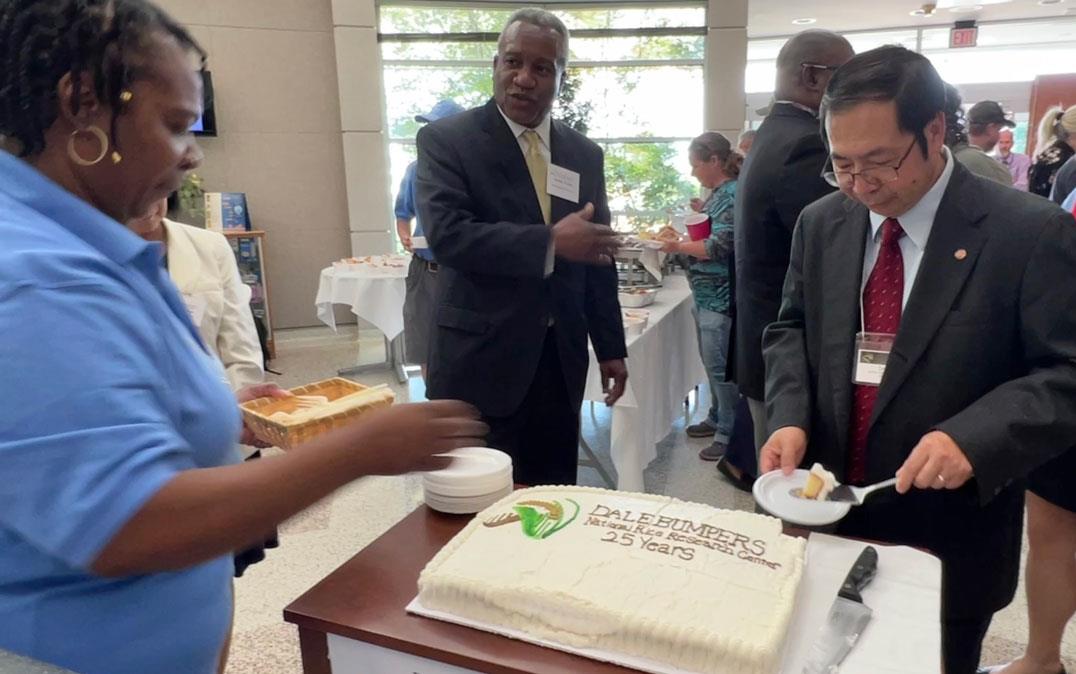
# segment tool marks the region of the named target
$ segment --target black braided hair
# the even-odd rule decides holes
[[[144,67],[152,49],[152,37],[162,34],[173,37],[182,46],[196,53],[204,63],[206,54],[185,29],[159,8],[145,0],[0,0],[0,136],[17,141],[21,156],[37,155],[45,146],[45,132],[56,121],[60,108],[57,93],[57,83],[69,72],[74,84],[72,99],[76,112],[82,86],[92,80],[97,97],[113,111],[109,132],[115,143],[116,119],[124,110],[123,92],[146,74]]]

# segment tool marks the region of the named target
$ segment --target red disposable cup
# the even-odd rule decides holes
[[[687,216],[684,222],[689,238],[693,241],[698,241],[706,239],[710,237],[712,224],[709,216],[704,213],[694,213]]]

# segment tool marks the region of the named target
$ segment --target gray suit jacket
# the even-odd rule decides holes
[[[1076,221],[1046,200],[975,177],[958,163],[941,203],[878,394],[868,439],[868,481],[891,478],[924,434],[935,429],[949,434],[968,456],[976,476],[965,487],[953,491],[915,490],[902,497],[892,492],[876,496],[841,525],[846,533],[924,547],[938,554],[945,563],[946,603],[949,614],[984,615],[1010,602],[1018,570],[1022,509],[1022,476],[1075,443],[1076,437],[1076,286],[1070,282],[1076,266]],[[854,335],[861,328],[858,303],[868,222],[867,208],[838,192],[805,208],[796,230],[779,319],[764,334],[769,430],[794,425],[808,430],[809,443],[804,465],[819,461],[843,478],[847,467]]]
[[[519,410],[537,370],[551,317],[554,321],[561,365],[573,410],[581,406],[589,357],[587,339],[591,339],[599,362],[627,356],[614,267],[585,265],[557,258],[553,275],[543,277],[551,229],[545,223],[522,151],[492,100],[486,105],[427,125],[419,132],[415,200],[432,250],[441,267],[429,358],[427,386],[429,398],[455,398],[473,403],[488,417],[507,417]],[[555,119],[551,127],[551,163],[580,173],[579,204],[552,196],[551,219],[554,223],[591,201],[595,207],[594,222],[609,223],[601,147]]]

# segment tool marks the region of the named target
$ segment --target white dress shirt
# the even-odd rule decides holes
[[[533,128],[541,141],[540,152],[548,165],[552,165],[551,158],[551,143],[550,139],[551,131],[551,117],[547,115],[537,127]],[[498,110],[514,135],[525,159],[529,149],[528,141],[524,138],[523,134],[530,129],[522,125],[518,124],[505,115],[505,114],[498,105]]]
[[[934,222],[936,214],[953,172],[954,160],[948,148],[943,147],[946,163],[945,168],[933,186],[915,205],[902,215],[896,218],[906,235],[898,240],[903,260],[904,276],[902,310],[907,304]],[[865,248],[861,290],[865,287],[879,254],[882,237],[882,225],[888,217],[871,211],[869,215],[871,234],[867,240]]]
[[[533,129],[537,134],[540,141],[539,151],[548,166],[552,166],[551,155],[551,119],[548,113],[539,125]],[[524,133],[530,129],[513,121],[497,106],[498,111],[509,127],[516,139],[525,160],[529,150],[529,143],[524,137]],[[545,278],[549,276],[554,272],[555,258],[555,243],[551,237],[547,252],[544,271]]]

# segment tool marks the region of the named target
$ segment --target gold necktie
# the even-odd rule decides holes
[[[549,225],[551,216],[551,198],[547,191],[548,165],[541,151],[541,139],[533,129],[527,129],[523,135],[527,142],[528,148],[526,155],[526,162],[536,193],[545,223]]]

